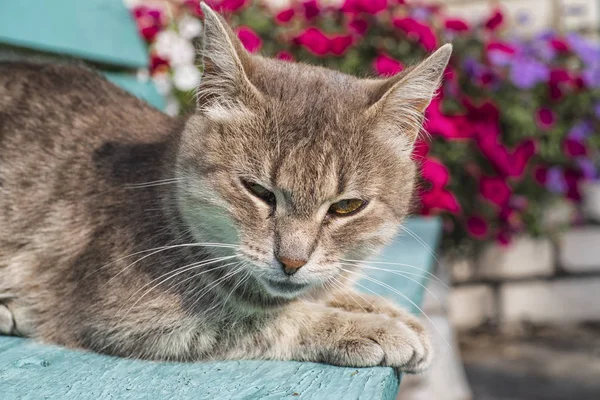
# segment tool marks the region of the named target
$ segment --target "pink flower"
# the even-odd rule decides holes
[[[440,161],[433,158],[427,158],[423,164],[421,173],[423,178],[428,180],[432,184],[433,188],[443,188],[449,182],[450,176],[448,170]]]
[[[421,139],[417,139],[415,143],[413,151],[412,156],[413,159],[419,161],[419,162],[426,157],[429,151],[429,143]]]
[[[294,9],[290,8],[290,9],[283,10],[278,13],[275,17],[275,20],[280,23],[286,23],[290,21],[293,17],[295,13]]]
[[[153,74],[158,71],[162,69],[168,69],[169,65],[168,60],[162,58],[155,54],[151,54],[150,57],[150,70],[151,74]]]
[[[488,225],[484,218],[480,216],[472,216],[468,218],[466,223],[467,231],[471,236],[477,239],[482,239],[486,238],[488,231]]]
[[[574,201],[580,201],[582,197],[579,186],[584,177],[582,172],[573,168],[567,168],[564,172],[564,176],[567,186],[567,190],[566,197]]]
[[[329,39],[329,49],[332,54],[337,55],[343,55],[352,44],[353,43],[353,39],[351,35],[339,35],[333,37]]]
[[[497,233],[496,240],[500,245],[505,247],[509,246],[511,242],[512,236],[509,230],[505,228],[503,229],[502,229]]]
[[[359,18],[353,18],[349,23],[349,29],[359,35],[364,35],[368,29],[368,23],[366,20]]]
[[[141,36],[148,42],[154,40],[156,36],[164,27],[163,16],[161,10],[150,8],[146,6],[137,6],[132,11],[134,17]]]
[[[260,49],[262,45],[262,41],[260,37],[250,28],[246,26],[242,26],[237,29],[237,34],[240,40],[246,49],[251,53],[256,52]]]
[[[543,166],[536,166],[533,174],[534,178],[541,186],[545,186],[548,180],[548,168]]]
[[[184,2],[184,6],[195,16],[203,19],[204,15],[200,6],[200,1],[192,0],[185,0]],[[212,7],[212,4],[208,4],[211,5]]]
[[[402,71],[404,67],[401,62],[391,57],[388,54],[382,53],[377,56],[373,62],[373,69],[381,76],[391,76],[396,74]]]
[[[538,127],[542,130],[547,130],[551,129],[554,125],[555,121],[555,115],[553,111],[548,108],[544,107],[539,109],[536,113],[536,122]]]
[[[550,40],[550,44],[554,50],[555,50],[560,53],[564,53],[569,52],[570,48],[567,42],[564,40],[560,38],[553,38]]]
[[[387,7],[387,0],[345,0],[341,8],[341,12],[352,13],[362,13],[375,14],[386,9]]]
[[[316,0],[308,0],[303,3],[304,10],[304,14],[306,19],[309,20],[315,17],[320,14],[320,9],[318,5]]]
[[[294,42],[303,46],[311,52],[316,55],[323,56],[327,54],[329,50],[329,40],[325,34],[318,29],[314,27],[310,27],[299,35],[295,37]]]
[[[566,156],[571,157],[578,157],[587,155],[587,149],[585,145],[581,141],[571,138],[566,138],[563,142],[563,151]]]
[[[233,12],[238,10],[244,6],[247,0],[222,0],[219,4],[214,7],[217,11],[222,12]]]
[[[419,42],[423,46],[426,51],[433,51],[437,46],[437,39],[432,29],[428,26],[420,22],[413,18],[407,17],[405,18],[397,18],[393,20],[393,25],[397,28],[405,32],[408,37]]]
[[[504,19],[504,15],[503,14],[499,8],[496,8],[493,13],[487,20],[485,23],[485,27],[487,30],[494,31],[498,29],[502,24]]]
[[[443,137],[448,140],[465,139],[471,137],[472,131],[466,118],[464,115],[456,115],[450,116],[444,115],[441,111],[441,100],[439,96],[434,98],[426,110],[426,121],[424,127],[425,130],[432,135],[438,135]]]
[[[571,76],[567,70],[563,69],[553,69],[550,73],[550,78],[548,84],[549,86],[550,96],[552,100],[558,100],[563,97],[563,91],[571,86],[573,80]]]
[[[511,190],[506,182],[504,178],[498,177],[487,177],[483,176],[480,181],[480,192],[482,196],[494,204],[501,208],[507,205],[511,195]]]
[[[294,59],[293,55],[290,52],[283,50],[276,55],[276,58],[281,60],[288,61],[293,61]]]
[[[445,189],[440,189],[422,193],[421,198],[422,212],[425,216],[431,214],[437,210],[446,211],[455,214],[460,213],[461,207],[453,194],[449,191]]]
[[[446,19],[444,23],[445,28],[451,31],[458,32],[464,32],[469,30],[470,28],[467,22],[461,19],[457,19],[449,18],[451,19]]]

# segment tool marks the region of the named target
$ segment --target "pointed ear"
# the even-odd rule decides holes
[[[430,103],[441,83],[444,71],[452,51],[452,44],[445,44],[425,60],[405,73],[388,79],[374,88],[374,104],[366,111],[369,117],[374,118],[379,134],[385,135],[386,140],[393,140],[395,147],[400,147],[401,151],[410,151],[421,129],[425,110]]]
[[[201,7],[205,16],[204,23],[204,31],[201,44],[200,59],[203,69],[203,74],[200,85],[197,91],[198,107],[201,110],[216,106],[220,108],[229,108],[235,104],[239,103],[252,96],[260,96],[260,94],[248,78],[251,67],[250,55],[245,49],[235,34],[221,17],[202,1]]]

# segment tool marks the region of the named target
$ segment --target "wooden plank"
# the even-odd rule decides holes
[[[395,399],[400,377],[390,368],[345,368],[313,363],[260,361],[241,361],[198,363],[160,363],[116,358],[90,353],[74,351],[40,344],[20,338],[0,337],[0,391],[2,399],[164,399],[280,399],[284,398],[317,399]],[[407,294],[415,304],[420,304],[423,290],[417,283],[426,284],[426,273],[434,264],[432,256],[416,238],[402,234],[384,253],[379,259],[389,262],[405,263],[426,270],[411,276],[416,282],[404,279],[400,276],[383,271],[369,271],[369,276],[376,272],[377,278]],[[406,224],[428,247],[436,248],[440,229],[439,219],[413,219]],[[382,294],[386,291],[363,281],[364,286]],[[398,301],[408,302],[399,295]],[[407,271],[420,271],[408,267]]]
[[[97,62],[130,68],[142,68],[147,66],[148,58],[145,44],[138,34],[135,23],[121,0],[19,0],[15,1],[3,0],[0,3],[0,43],[52,53],[64,54]]]

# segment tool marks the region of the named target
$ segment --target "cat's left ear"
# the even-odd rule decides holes
[[[442,77],[452,52],[452,44],[445,44],[425,60],[405,73],[377,83],[374,92],[374,102],[367,111],[367,115],[375,120],[375,125],[378,132],[402,151],[410,151],[421,129],[425,110],[430,103],[441,83]]]

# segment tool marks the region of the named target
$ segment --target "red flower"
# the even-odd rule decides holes
[[[396,74],[402,71],[404,67],[401,62],[395,59],[384,53],[382,53],[377,56],[373,62],[373,69],[381,76],[391,76]]]
[[[567,187],[567,191],[566,196],[570,199],[576,201],[580,201],[582,197],[579,186],[580,183],[584,177],[582,172],[573,168],[567,168],[564,172],[564,176]]]
[[[449,182],[450,176],[447,168],[439,161],[435,159],[431,158],[427,158],[422,166],[422,177],[428,180],[432,184],[434,188],[443,188]]]
[[[488,19],[485,23],[485,28],[491,31],[494,31],[498,29],[502,24],[504,19],[504,15],[503,14],[499,8],[496,8],[493,13]]]
[[[427,216],[437,210],[447,211],[453,214],[457,214],[461,212],[461,207],[453,194],[449,191],[445,189],[440,189],[422,193],[421,196],[422,213]]]
[[[353,18],[349,23],[349,29],[353,31],[357,34],[360,35],[364,35],[366,32],[368,28],[368,23],[366,20],[358,18]]]
[[[375,14],[386,9],[387,7],[387,0],[345,0],[341,8],[341,12],[352,13],[362,13]]]
[[[536,166],[534,172],[534,178],[541,186],[545,186],[546,185],[548,172],[548,168],[543,166]]]
[[[509,230],[505,228],[503,229],[502,229],[497,233],[496,240],[499,244],[505,247],[509,245],[511,242],[512,236]]]
[[[563,90],[568,88],[572,84],[573,80],[568,71],[564,69],[553,69],[550,74],[550,78],[548,83],[550,92],[551,99],[555,100],[559,100],[563,95]]]
[[[153,9],[146,6],[138,6],[132,10],[140,35],[148,42],[152,41],[163,28],[164,24],[161,11],[158,9]]]
[[[428,26],[420,22],[413,18],[408,17],[404,18],[397,18],[393,20],[394,26],[404,31],[408,37],[419,42],[423,46],[426,51],[433,51],[437,46],[437,39],[432,29]]]
[[[275,20],[280,23],[286,23],[290,21],[293,17],[295,13],[294,9],[290,8],[290,9],[283,10],[278,13],[275,17]]]
[[[237,34],[240,40],[246,49],[250,52],[255,52],[259,50],[262,45],[262,41],[260,37],[250,28],[246,26],[242,26],[237,29]]]
[[[572,157],[587,156],[587,148],[582,142],[572,138],[566,138],[563,142],[563,151],[567,157]]]
[[[276,58],[281,60],[288,61],[293,61],[294,59],[293,55],[291,53],[284,50],[282,51],[280,51],[276,56]]]
[[[464,32],[469,30],[470,28],[468,24],[465,20],[459,19],[454,19],[450,18],[452,19],[446,19],[444,23],[446,29],[456,32]]]
[[[353,39],[351,35],[339,35],[333,37],[329,39],[329,51],[335,55],[341,55],[345,53],[348,48],[352,45]]]
[[[158,71],[162,69],[168,69],[169,64],[167,60],[162,58],[155,54],[151,54],[150,59],[150,70],[151,74],[153,74]]]
[[[219,4],[214,7],[217,11],[222,12],[231,12],[236,11],[243,7],[245,4],[247,0],[222,0]]]
[[[506,182],[504,178],[498,177],[482,177],[480,181],[480,192],[482,196],[496,205],[502,208],[507,205],[511,195],[511,190]]]
[[[550,40],[550,44],[557,52],[564,53],[569,52],[570,49],[568,43],[564,40],[560,38],[553,38]]]
[[[544,107],[539,109],[536,113],[536,122],[538,127],[542,130],[547,130],[551,129],[554,125],[555,121],[555,115],[553,111],[548,108]]]
[[[466,223],[467,231],[471,236],[477,239],[483,239],[487,236],[488,230],[488,225],[486,221],[482,217],[478,216],[472,216],[468,218]]]
[[[316,0],[308,0],[303,3],[304,10],[304,14],[306,19],[309,20],[315,17],[320,14],[320,9],[318,5]]]
[[[314,27],[310,27],[303,32],[294,39],[295,43],[299,44],[303,46],[313,53],[317,55],[322,56],[327,54],[329,50],[329,40],[325,34],[318,29]]]
[[[432,100],[432,101],[426,110],[426,121],[424,127],[425,130],[432,135],[438,135],[443,137],[448,140],[457,139],[465,139],[471,137],[472,133],[472,129],[469,125],[468,121],[464,115],[456,115],[450,116],[444,115],[441,111],[441,98],[438,96]]]

